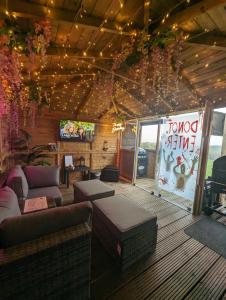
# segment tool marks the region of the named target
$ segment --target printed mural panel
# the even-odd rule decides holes
[[[186,114],[172,117],[165,119],[165,123],[161,125],[161,131],[160,150],[158,174],[157,173],[158,183],[160,188],[178,195],[186,199],[193,201],[195,192],[199,158],[201,145],[202,131],[203,113],[196,113]]]

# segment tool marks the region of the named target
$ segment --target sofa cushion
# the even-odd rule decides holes
[[[17,197],[13,190],[6,186],[6,187],[0,189],[0,223],[5,219],[8,217],[17,216],[21,215]]]
[[[21,167],[22,166],[17,165],[17,166],[12,167],[9,171],[6,183],[6,185],[13,189],[19,199],[23,199],[27,198],[28,192],[28,183],[25,175]]]
[[[53,208],[29,214],[5,219],[0,225],[0,247],[5,248],[25,242],[39,237],[45,235],[55,232],[59,231],[68,227],[83,223],[85,222],[90,223],[91,216],[92,212],[92,207],[91,203],[87,202],[82,203],[69,205],[69,206]]]
[[[28,198],[33,198],[45,196],[51,198],[53,198],[55,201],[57,206],[61,206],[63,203],[63,198],[61,193],[58,187],[56,186],[52,186],[50,187],[46,187],[30,189],[28,193]]]
[[[58,186],[59,184],[60,167],[56,166],[26,166],[24,169],[25,174],[28,182],[29,188],[47,187],[50,186]]]

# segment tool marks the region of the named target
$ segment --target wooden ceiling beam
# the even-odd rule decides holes
[[[132,34],[126,31],[120,31],[116,29],[117,27],[122,28],[126,25],[125,24],[111,21],[104,22],[104,19],[98,17],[86,15],[84,14],[80,15],[75,19],[76,12],[68,9],[56,8],[39,4],[33,2],[23,1],[7,0],[9,1],[0,0],[0,13],[5,13],[6,10],[18,17],[29,18],[47,18],[59,22],[68,23],[72,23],[79,26],[83,28],[88,28],[92,30],[99,30],[101,26],[103,32],[107,32],[113,34],[129,36]]]
[[[84,95],[80,101],[79,105],[78,106],[74,112],[74,114],[77,118],[78,115],[85,106],[89,100],[90,97],[92,93],[93,87],[93,85],[91,85],[87,90]]]
[[[54,91],[58,91],[58,90],[63,88],[65,85],[66,83],[66,85],[71,84],[80,84],[78,83],[82,82],[82,78],[80,77],[81,78],[75,77],[71,78],[68,82],[69,83],[61,82],[56,84],[54,88]],[[51,86],[43,86],[44,91],[45,90],[49,90],[49,91],[51,90]]]
[[[98,117],[99,121],[100,120],[113,108],[113,104],[112,101],[107,109],[106,109],[102,112],[101,113]]]
[[[178,75],[181,81],[181,82],[184,86],[188,93],[195,99],[200,101],[201,100],[204,104],[205,100],[202,96],[196,89],[190,81],[188,77],[186,76],[185,71],[186,70],[181,69]],[[174,61],[172,65],[174,72],[176,71],[175,67],[175,63]]]
[[[126,76],[119,73],[117,73],[109,69],[104,66],[94,63],[85,61],[83,60],[81,60],[78,62],[90,65],[94,68],[98,69],[114,76],[121,79],[126,81],[129,82],[130,82],[138,86],[140,86],[140,83]]]
[[[68,76],[66,77],[70,76],[77,77],[89,76],[91,77],[96,75],[93,73],[73,73],[57,74],[50,72],[46,73],[48,74],[43,73],[45,74],[40,73],[42,74],[39,74],[39,76],[53,76],[57,77],[62,76]]]
[[[107,69],[107,68],[97,64],[91,63],[85,62],[87,61],[82,61],[82,63],[88,64],[96,68],[112,75],[116,78],[119,79],[124,80],[124,81],[132,83],[140,88],[141,87],[141,83],[134,80],[130,78],[129,78],[123,74],[118,73],[114,72],[111,70]],[[163,96],[159,94],[160,99],[162,103],[164,103],[165,106],[169,108],[168,109],[172,110],[172,106],[165,100]],[[151,90],[150,86],[149,89],[150,90]],[[144,99],[143,96],[142,98]],[[120,82],[122,82],[121,80]],[[141,102],[140,100],[139,102]]]
[[[137,116],[129,109],[122,104],[119,103],[115,100],[114,100],[116,104],[118,109],[120,110],[122,114],[126,114],[129,118],[133,118]],[[112,102],[111,102],[109,107],[102,112],[98,117],[99,120],[105,116],[106,114],[112,110],[114,105],[113,104]]]
[[[186,43],[187,44],[192,46],[196,45],[206,48],[219,51],[226,51],[226,36],[224,35],[219,35],[219,33],[210,32],[201,35],[192,37],[192,35]]]
[[[190,81],[186,75],[184,74],[183,69],[180,73],[180,75],[181,81],[184,86],[187,90],[192,96],[195,99],[199,101],[202,101],[204,104],[205,100],[204,97],[200,94]]]
[[[124,113],[129,117],[134,117],[137,116],[133,113],[135,112],[133,112],[127,107],[126,107],[122,104],[115,100],[116,104],[119,109],[123,111],[123,113]]]
[[[98,52],[91,50],[90,50],[86,52],[83,51],[75,48],[55,47],[49,47],[47,50],[46,54],[49,56],[61,56],[66,59],[68,57],[80,58],[84,59],[107,60],[111,60],[113,59],[112,56],[106,55],[105,56],[104,52],[102,56],[100,56],[99,52]]]
[[[157,27],[155,31],[156,33],[160,31],[164,30],[174,25],[179,25],[182,23],[189,21],[189,20],[198,16],[215,7],[226,3],[226,0],[203,0],[195,4],[191,5],[182,11],[179,12],[172,15],[168,18],[166,19],[164,23]]]
[[[86,70],[75,70],[77,69],[71,70],[54,70],[48,69],[50,70],[41,71],[41,73],[38,73],[38,76],[44,77],[47,76],[57,77],[64,76],[68,77],[71,76],[76,77],[91,76],[96,76],[96,73],[89,70],[85,71]],[[26,71],[24,72],[22,72],[22,73],[25,78],[29,76],[28,75]]]
[[[144,104],[148,107],[149,106],[145,103],[147,102],[144,96],[140,93],[139,95],[139,99],[136,92],[134,92],[131,90],[127,88],[126,84],[121,81],[118,80],[119,83],[129,95],[130,93],[132,97],[140,103]],[[172,110],[172,106],[165,100],[163,96],[159,94],[158,96],[159,96],[161,101],[168,109]],[[147,89],[149,92],[153,92],[153,90],[149,87],[147,85]],[[140,83],[139,84],[140,86]],[[141,89],[141,86],[140,87]]]
[[[115,78],[117,79],[115,79],[116,81],[123,90],[136,101],[137,101],[140,106],[141,104],[146,106],[147,108],[147,103],[146,105],[145,100],[141,94],[140,99],[136,96],[138,95],[132,91],[133,90],[128,89],[127,85],[119,79]]]

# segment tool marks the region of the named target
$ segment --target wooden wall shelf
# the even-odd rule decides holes
[[[89,151],[85,150],[87,151],[52,151],[48,152],[48,151],[42,153],[49,154],[54,154],[52,155],[60,154],[64,155],[65,154],[101,154],[99,155],[115,154],[118,152],[114,151],[95,151],[91,150]]]
[[[96,151],[92,150],[88,151],[86,150],[84,151],[45,151],[41,152],[44,154],[53,155],[57,155],[74,154],[91,154],[108,155],[117,154],[117,152],[115,151]],[[28,154],[28,152],[14,152],[10,153],[9,151],[8,155],[23,154]],[[0,153],[1,156],[3,154],[1,153]],[[6,154],[5,152],[4,154]]]

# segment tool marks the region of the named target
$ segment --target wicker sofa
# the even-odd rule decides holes
[[[9,300],[29,299],[33,300],[48,299],[89,299],[90,293],[91,232],[90,223],[92,211],[92,207],[89,202],[85,202],[62,207],[58,207],[24,215],[21,215],[16,194],[9,187],[0,188],[0,274],[1,290],[0,299]]]

